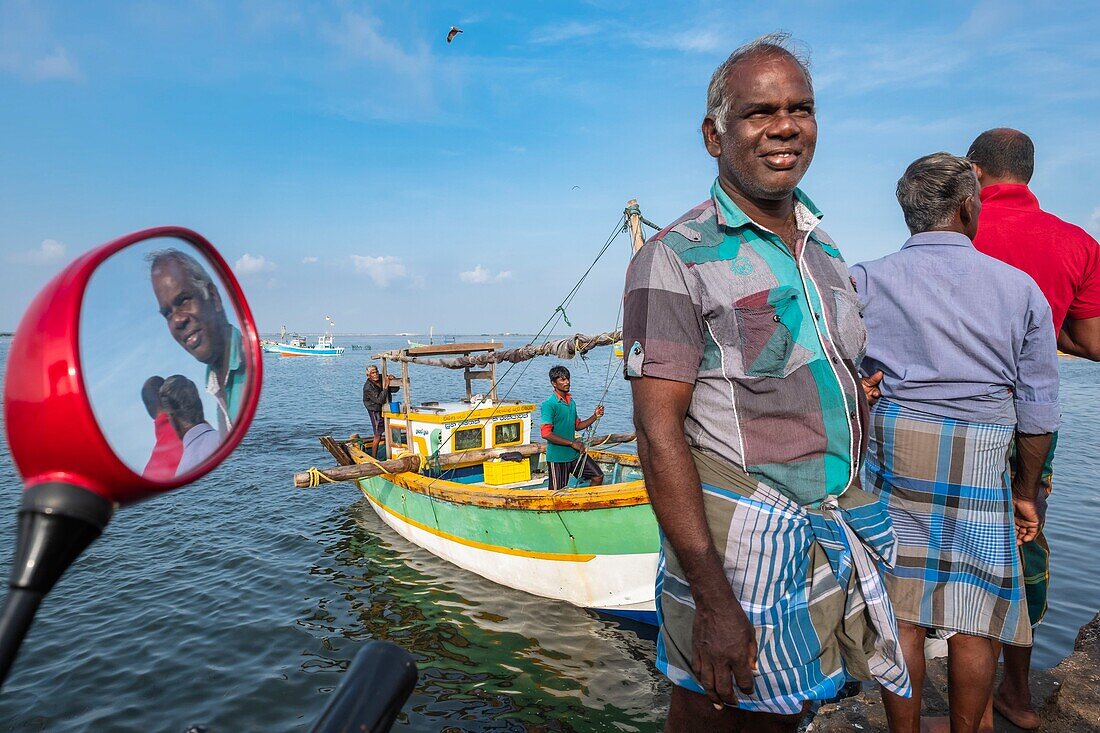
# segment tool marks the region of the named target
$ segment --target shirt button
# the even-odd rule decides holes
[[[774,315],[773,316],[773,321],[776,322],[780,322],[781,319],[780,318],[778,314]]]

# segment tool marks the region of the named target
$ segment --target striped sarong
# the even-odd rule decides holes
[[[787,714],[801,712],[804,701],[836,697],[848,678],[876,679],[890,691],[907,698],[911,694],[908,673],[897,638],[896,625],[876,563],[893,563],[894,539],[889,517],[874,496],[854,488],[823,503],[818,511],[801,506],[724,461],[693,450],[701,481],[707,523],[733,589],[755,630],[758,652],[753,694],[738,692],[740,709]],[[702,694],[703,689],[691,671],[694,600],[673,549],[663,536],[656,588],[659,627],[657,666],[673,683]]]
[[[883,398],[874,406],[866,472],[868,488],[886,502],[898,540],[897,562],[887,574],[886,585],[897,619],[926,628],[992,638],[1013,645],[1031,645],[1031,631],[1025,606],[1020,562],[1015,541],[1007,458],[1015,427],[953,420],[915,411]]]

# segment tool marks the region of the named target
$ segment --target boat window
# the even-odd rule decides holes
[[[459,429],[454,433],[453,442],[454,450],[459,451],[474,449],[478,449],[484,447],[484,435],[483,426],[477,426]]]
[[[494,446],[499,446],[512,445],[520,443],[522,431],[520,421],[510,421],[508,422],[497,423],[494,427]]]
[[[396,445],[405,446],[407,442],[407,434],[405,428],[401,427],[391,427],[390,432],[390,445]]]

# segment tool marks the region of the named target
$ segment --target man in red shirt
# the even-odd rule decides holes
[[[981,187],[980,196],[982,205],[974,248],[1030,274],[1049,302],[1060,349],[1069,354],[1100,362],[1100,246],[1085,230],[1040,209],[1037,199],[1027,186],[1034,169],[1034,145],[1027,135],[1011,128],[997,128],[978,135],[966,155],[972,162]],[[1012,723],[1027,730],[1037,728],[1041,721],[1032,704],[1028,682],[1031,647],[1004,646],[1005,674],[993,697],[993,706]],[[1038,537],[1020,547],[1029,615],[1033,626],[1038,625],[1046,611],[1049,549],[1041,529]],[[1050,491],[1054,443],[1042,473],[1047,495]]]
[[[160,402],[159,390],[165,380],[158,376],[152,376],[144,383],[141,393],[142,399],[149,415],[154,419],[155,443],[152,453],[142,473],[142,477],[153,480],[169,480],[175,477],[183,451],[182,441],[172,426],[169,419]]]

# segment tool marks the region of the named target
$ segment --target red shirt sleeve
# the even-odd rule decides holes
[[[541,435],[545,440],[552,432],[552,425],[548,423],[543,423],[541,426]]]
[[[1084,276],[1080,285],[1068,310],[1067,315],[1071,318],[1078,320],[1100,317],[1100,246],[1093,240],[1091,244],[1089,260],[1084,270]]]

